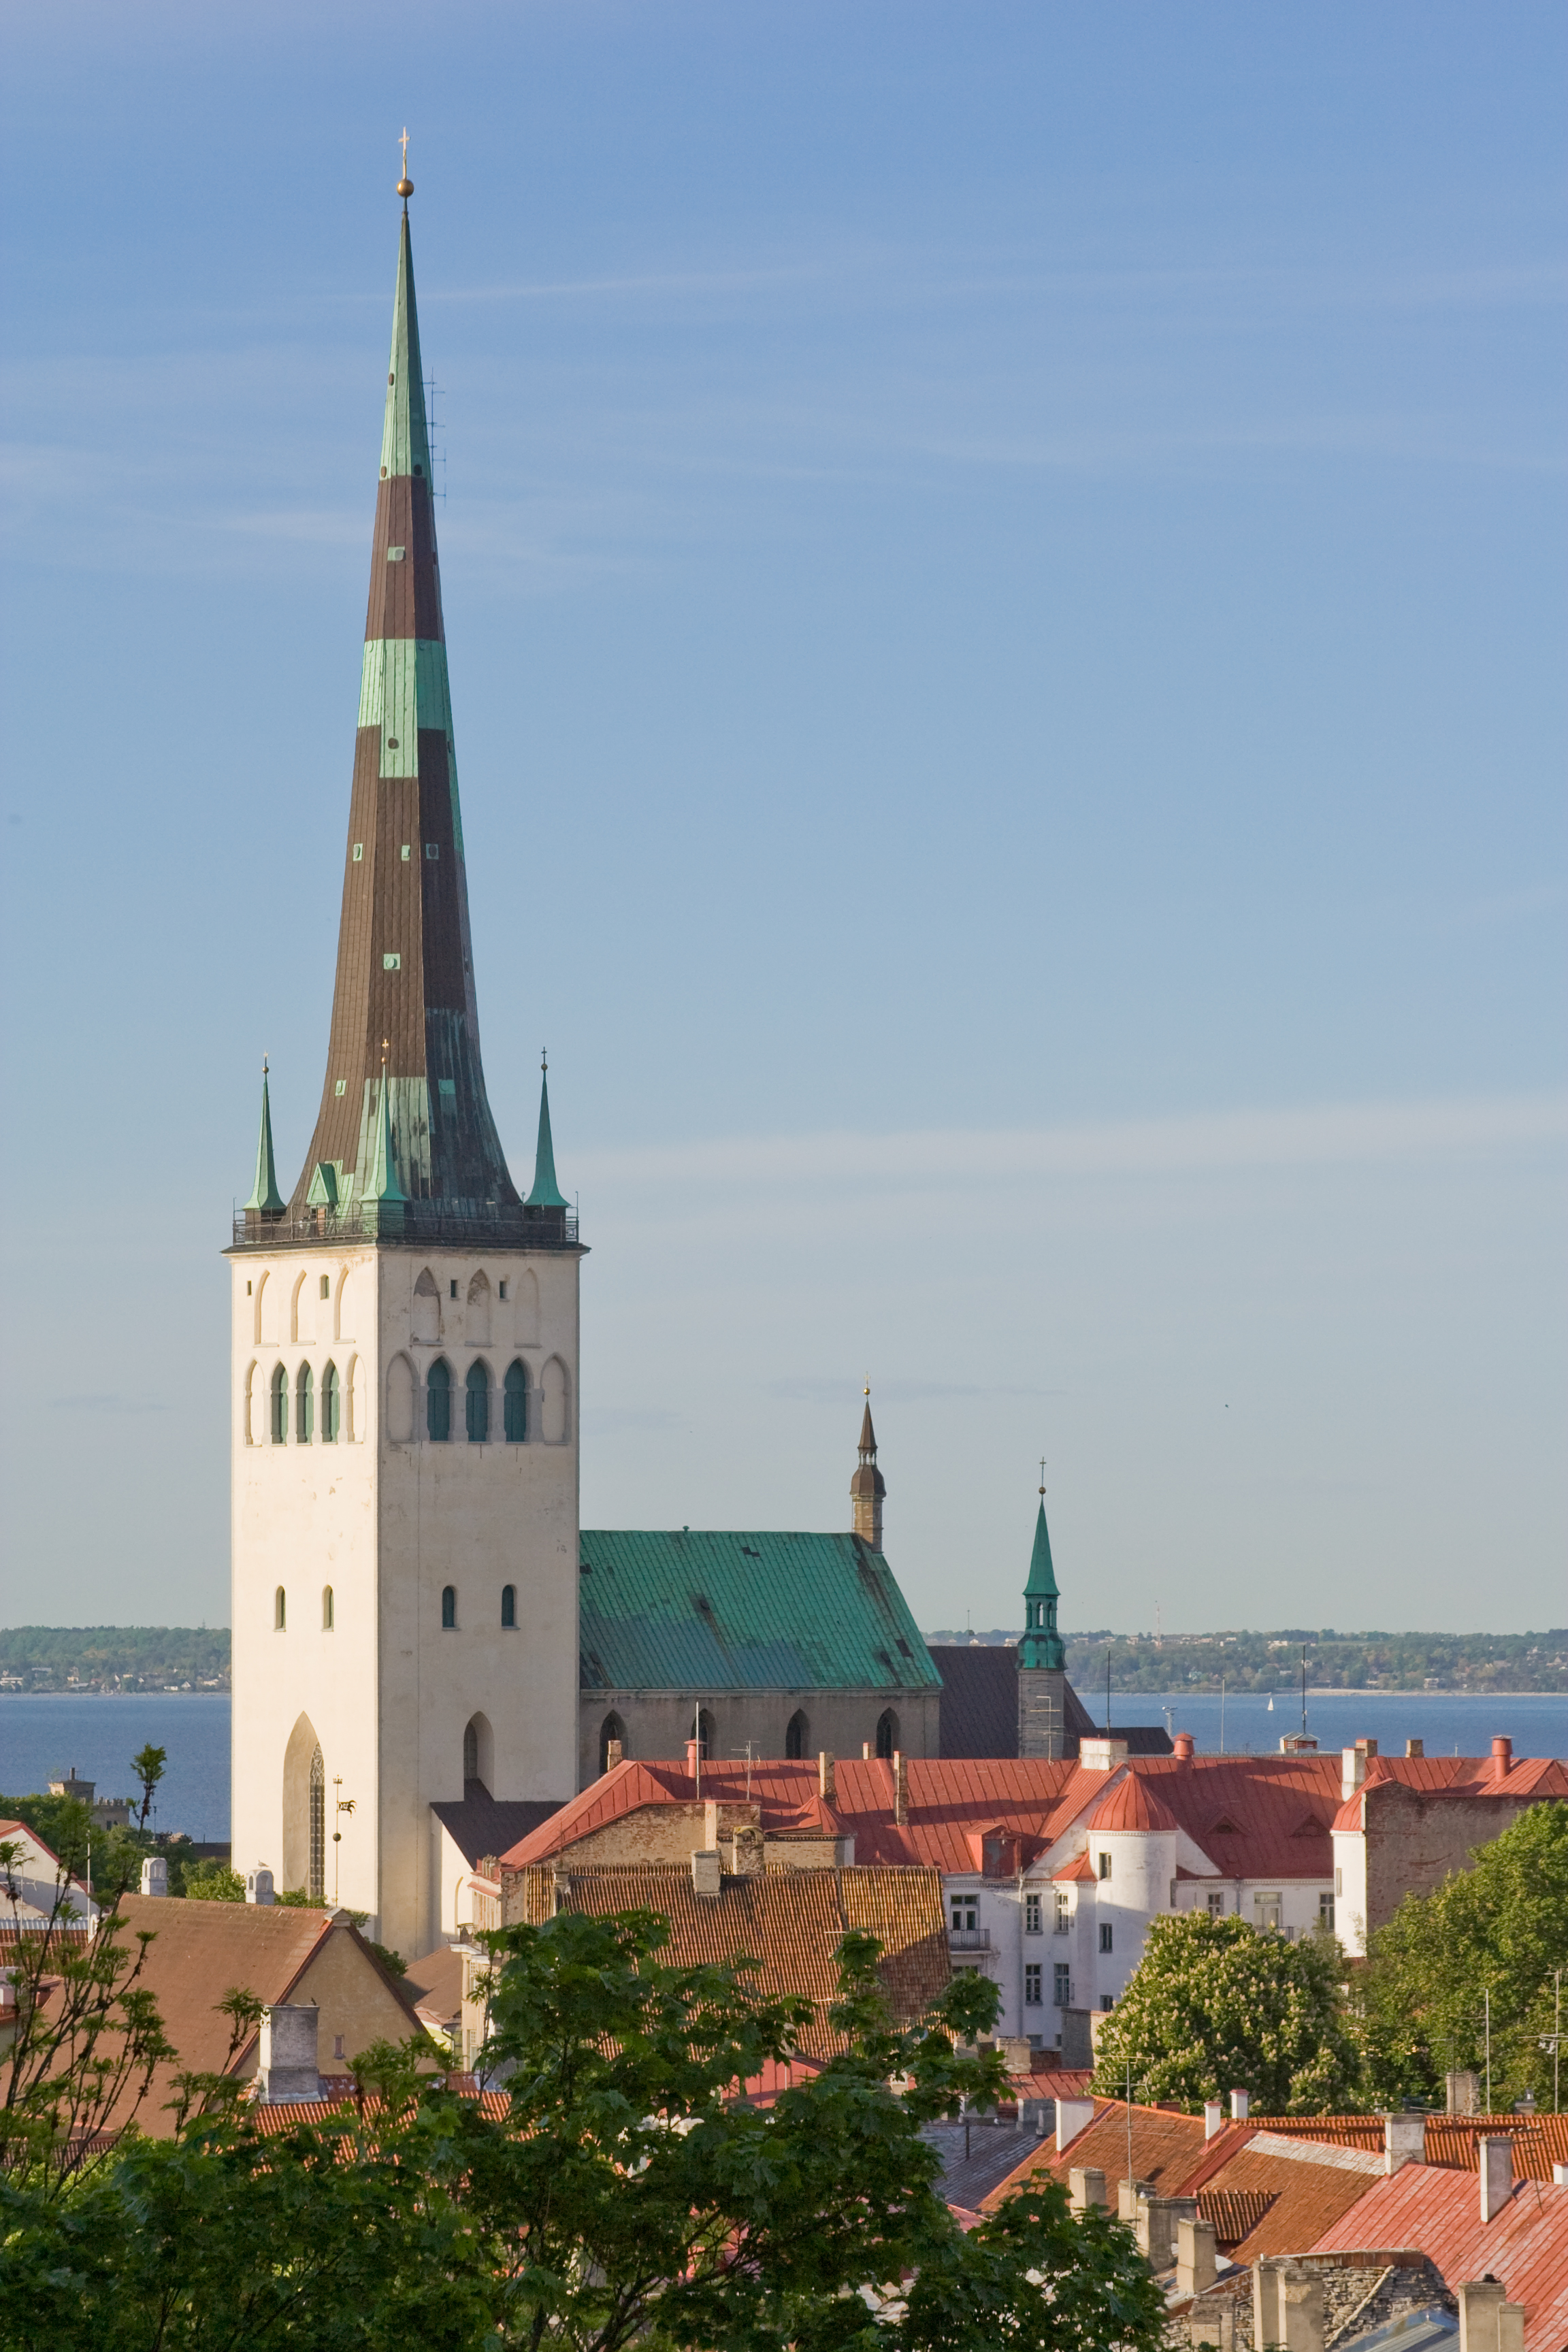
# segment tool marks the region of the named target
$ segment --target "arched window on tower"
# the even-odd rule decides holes
[[[876,1731],[876,1755],[889,1761],[900,1746],[900,1727],[898,1717],[892,1709],[887,1709],[879,1717]]]
[[[334,1363],[329,1361],[323,1370],[321,1391],[321,1433],[323,1443],[337,1443],[341,1423],[341,1390],[340,1376]]]
[[[287,1441],[289,1415],[289,1384],[286,1368],[280,1363],[275,1367],[270,1384],[270,1434],[272,1443],[281,1444]]]
[[[333,1588],[329,1584],[322,1589],[322,1631],[334,1631],[335,1618],[335,1608]]]
[[[500,1608],[500,1622],[503,1629],[515,1629],[517,1622],[516,1613],[516,1586],[509,1583],[502,1587]]]
[[[314,1422],[314,1386],[310,1365],[307,1362],[300,1365],[296,1382],[296,1438],[300,1444],[308,1444],[312,1440]]]
[[[478,1732],[476,1726],[471,1720],[465,1728],[463,1739],[463,1777],[466,1783],[475,1780],[479,1777]]]
[[[809,1725],[807,1717],[803,1710],[797,1710],[791,1717],[786,1727],[784,1751],[786,1759],[804,1759],[809,1752]]]
[[[624,1723],[617,1714],[610,1712],[600,1726],[599,1747],[599,1769],[601,1776],[611,1768],[612,1764],[623,1760],[628,1749]]]
[[[477,1359],[470,1366],[466,1377],[466,1422],[468,1441],[472,1444],[488,1443],[489,1424],[489,1378],[488,1367]]]
[[[427,1435],[432,1442],[449,1442],[451,1423],[451,1371],[444,1359],[437,1359],[430,1366],[426,1378]]]
[[[275,1591],[274,1621],[274,1629],[279,1631],[286,1630],[286,1589],[279,1585]]]
[[[476,1782],[488,1794],[491,1790],[493,1776],[493,1735],[488,1717],[482,1713],[478,1713],[468,1722],[463,1734],[463,1773],[466,1797],[470,1794]]]
[[[520,1360],[514,1360],[509,1366],[504,1376],[503,1394],[504,1433],[506,1442],[521,1444],[528,1439],[529,1401],[529,1376],[526,1365]]]
[[[441,1625],[444,1630],[455,1630],[457,1625],[457,1598],[455,1586],[447,1585],[441,1590]]]
[[[325,1784],[324,1763],[321,1747],[317,1745],[310,1759],[309,1793],[309,1859],[308,1893],[311,1903],[321,1904],[324,1899],[325,1857]]]

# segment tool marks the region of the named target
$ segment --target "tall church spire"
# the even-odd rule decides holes
[[[405,1232],[472,1230],[475,1238],[521,1239],[523,1217],[487,1099],[480,1055],[458,780],[431,489],[429,445],[406,196],[413,192],[405,167],[394,310],[328,1064],[315,1133],[289,1208],[295,1220],[325,1200],[346,1230],[384,1230],[370,1203],[393,1200],[388,1179],[406,1200]]]
[[[885,1480],[877,1466],[877,1446],[869,1403],[868,1381],[865,1389],[865,1403],[858,1448],[858,1465],[851,1479],[852,1532],[862,1538],[871,1550],[879,1554],[883,1548],[882,1507],[886,1493]]]
[[[1026,1629],[1018,1645],[1019,1667],[1065,1669],[1066,1649],[1058,1631],[1057,1615],[1059,1593],[1055,1576],[1044,1505],[1045,1487],[1041,1485],[1030,1566],[1025,1591]]]

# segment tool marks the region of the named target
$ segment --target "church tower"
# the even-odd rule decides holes
[[[860,1538],[873,1553],[880,1554],[883,1549],[883,1507],[886,1492],[885,1480],[877,1466],[877,1446],[869,1404],[868,1382],[866,1389],[862,1427],[858,1443],[858,1466],[851,1477],[852,1533]]]
[[[1029,1572],[1024,1593],[1026,1626],[1016,1650],[1018,1694],[1018,1756],[1058,1760],[1066,1754],[1067,1725],[1066,1652],[1057,1623],[1058,1590],[1055,1577],[1044,1505],[1045,1487],[1042,1483]]]
[[[271,1867],[279,1885],[366,1910],[380,1938],[412,1957],[437,1942],[443,1910],[433,1802],[472,1796],[565,1800],[576,1786],[579,1240],[556,1178],[545,1080],[533,1186],[524,1201],[510,1178],[485,1091],[476,997],[405,176],[399,250],[327,1069],[307,1160],[286,1201],[277,1181],[265,1070],[256,1181],[228,1251],[232,1279],[233,1823],[236,1868]]]

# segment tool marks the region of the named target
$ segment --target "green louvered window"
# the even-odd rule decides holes
[[[310,1364],[300,1365],[296,1384],[296,1436],[299,1444],[311,1443],[314,1424],[314,1389],[313,1377]]]
[[[430,1367],[426,1380],[426,1415],[428,1438],[434,1442],[449,1442],[451,1430],[451,1371],[445,1360],[438,1358]]]
[[[482,1362],[477,1360],[470,1366],[466,1378],[466,1425],[468,1443],[482,1444],[488,1442],[489,1423],[489,1382],[488,1370]]]
[[[279,1363],[275,1369],[271,1381],[270,1436],[274,1444],[285,1444],[288,1434],[289,1403],[289,1383],[285,1367]]]
[[[514,1360],[505,1372],[503,1389],[504,1433],[506,1443],[525,1443],[528,1435],[528,1402],[529,1378],[527,1369],[521,1360]]]
[[[341,1401],[340,1377],[335,1364],[329,1362],[323,1370],[321,1395],[321,1433],[323,1443],[336,1443],[339,1437]]]

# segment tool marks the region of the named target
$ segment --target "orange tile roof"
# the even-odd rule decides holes
[[[1362,1788],[1337,1807],[1333,1826],[1344,1832],[1363,1828],[1363,1797],[1379,1785],[1395,1783],[1424,1796],[1460,1795],[1468,1799],[1568,1799],[1568,1765],[1552,1758],[1513,1758],[1507,1774],[1499,1778],[1494,1757],[1383,1757],[1369,1758]]]
[[[878,1971],[898,2022],[907,2025],[924,2012],[949,1981],[950,1967],[940,1876],[928,1869],[771,1870],[756,1877],[725,1877],[718,1897],[696,1895],[688,1867],[637,1864],[570,1873],[565,1895],[570,1907],[595,1916],[641,1906],[661,1913],[670,1923],[670,1938],[662,1958],[677,1968],[727,1961],[745,1953],[761,1962],[751,1980],[763,1996],[804,1995],[814,2003],[818,2018],[802,2035],[802,2050],[822,2059],[845,2045],[825,2021],[837,1989],[836,1953],[846,1932],[858,1928],[875,1934],[885,1947]],[[553,1870],[536,1864],[520,1874],[522,1916],[537,1921],[550,1916],[557,1898]]]
[[[1509,2137],[1513,2144],[1512,2162],[1515,2177],[1551,2181],[1554,2166],[1568,2164],[1568,2114],[1510,2114],[1487,2116],[1432,2116],[1427,2120],[1425,2137],[1426,2163],[1476,2171],[1479,2168],[1479,2140],[1482,2136]]]
[[[1114,1831],[1174,1832],[1179,1826],[1175,1816],[1151,1786],[1147,1775],[1135,1769],[1100,1799],[1088,1822],[1089,1830]]]
[[[1266,2126],[1254,2130],[1198,2191],[1201,2214],[1210,2219],[1207,2200],[1218,2197],[1247,2197],[1259,2202],[1256,2220],[1242,2237],[1228,2242],[1227,2249],[1238,2263],[1248,2263],[1267,2255],[1300,2252],[1328,2230],[1384,2176],[1382,2153],[1275,2133]]]
[[[1365,2196],[1328,2228],[1311,2247],[1291,2251],[1322,2252],[1410,2246],[1427,2254],[1450,2287],[1489,2274],[1502,2282],[1510,2300],[1523,2305],[1525,2352],[1558,2352],[1568,2337],[1568,2189],[1531,2180],[1519,2184],[1504,2210],[1487,2224],[1480,2221],[1478,2182],[1471,2174],[1446,2168],[1412,2164],[1372,2185]]]
[[[1058,2155],[1054,2139],[1042,2140],[983,2201],[982,2210],[993,2212],[1010,2191],[1044,2171],[1065,2181],[1069,2171],[1081,2166],[1103,2170],[1113,2207],[1115,2184],[1128,2176],[1128,2109],[1125,2103],[1095,2099],[1095,2116]],[[1149,2181],[1160,2196],[1184,2193],[1184,2183],[1205,2148],[1203,2119],[1135,2104],[1131,2108],[1131,2177]]]

